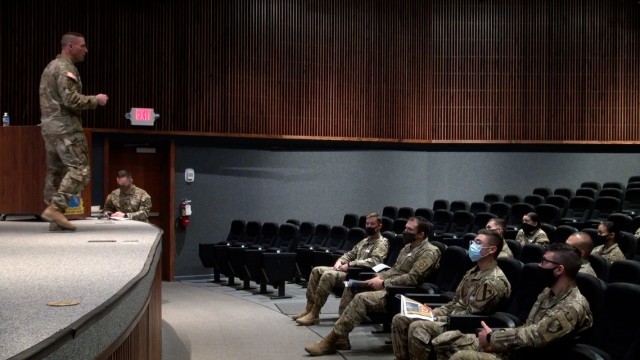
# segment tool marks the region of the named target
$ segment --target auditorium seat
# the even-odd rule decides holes
[[[561,210],[555,205],[549,204],[540,204],[535,207],[534,212],[538,215],[540,222],[550,224],[555,226],[559,221],[562,214]]]
[[[469,211],[475,215],[482,212],[488,212],[489,210],[490,204],[486,202],[482,201],[475,201],[477,202],[472,202],[470,205]]]
[[[545,202],[545,198],[540,195],[534,194],[530,194],[532,195],[528,195],[523,198],[523,202],[526,203],[533,205],[534,207],[540,204],[546,203]]]
[[[537,187],[533,189],[532,194],[542,196],[545,200],[548,196],[552,195],[552,192],[550,188],[546,187]]]
[[[502,201],[510,205],[523,202],[522,201],[522,199],[520,195],[514,194],[505,194]]]
[[[496,193],[488,193],[484,195],[483,200],[483,201],[488,203],[491,204],[496,202],[500,202],[503,200],[501,195]]]

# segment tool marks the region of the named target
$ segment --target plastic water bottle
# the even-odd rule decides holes
[[[10,124],[10,117],[8,113],[6,111],[3,115],[2,120],[2,126],[9,126]]]

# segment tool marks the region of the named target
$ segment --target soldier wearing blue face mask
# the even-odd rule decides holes
[[[494,231],[481,229],[474,240],[470,241],[468,257],[477,264],[466,273],[457,288],[455,297],[448,303],[432,310],[436,321],[413,319],[400,314],[395,315],[392,322],[392,342],[395,358],[399,360],[406,359],[428,359],[432,348],[431,340],[445,331],[448,315],[454,315],[488,313],[495,311],[498,306],[509,298],[511,287],[505,275],[497,265],[496,259],[500,253],[504,243],[502,237]]]
[[[574,247],[564,243],[554,243],[549,246],[539,265],[540,280],[548,286],[541,292],[532,308],[524,325],[495,331],[482,322],[483,330],[478,334],[463,334],[459,331],[448,331],[437,337],[432,342],[436,350],[438,359],[464,360],[495,360],[508,359],[511,350],[520,347],[532,347],[539,348],[564,340],[571,340],[577,338],[592,326],[593,320],[588,301],[580,292],[575,281],[581,263],[580,252]]]

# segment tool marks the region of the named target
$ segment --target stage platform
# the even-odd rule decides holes
[[[150,224],[134,221],[99,220],[95,219],[72,221],[78,227],[76,232],[49,232],[47,222],[10,220],[0,222],[0,359],[75,359],[112,358],[121,351],[127,352],[117,358],[158,359],[161,352],[161,334],[160,263],[162,230]],[[51,306],[57,304],[76,304],[68,306]],[[129,338],[136,334],[134,341]]]

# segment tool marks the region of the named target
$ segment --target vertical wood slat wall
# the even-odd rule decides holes
[[[85,33],[90,53],[79,66],[86,94],[106,93],[111,97],[107,107],[84,113],[85,126],[93,128],[132,129],[123,115],[132,107],[154,107],[162,117],[151,130],[166,133],[227,136],[430,142],[638,142],[640,135],[640,6],[633,1],[565,0],[440,0],[436,1],[244,0],[209,1],[205,0],[119,0],[105,1],[26,0],[1,2],[0,46],[0,111],[10,111],[16,125],[33,125],[39,122],[37,86],[42,69],[58,52],[59,36],[68,29]]]

